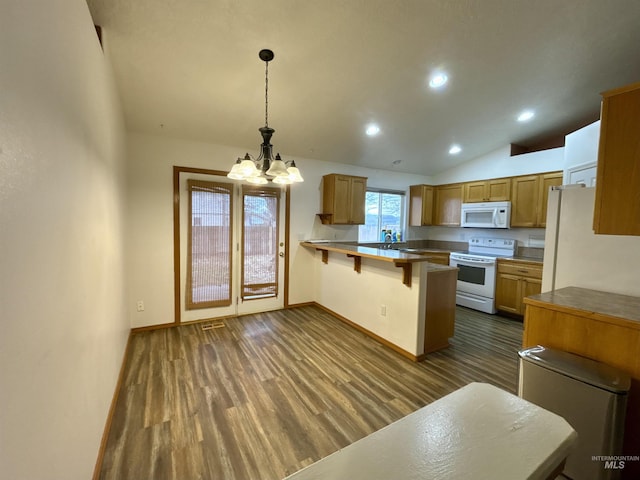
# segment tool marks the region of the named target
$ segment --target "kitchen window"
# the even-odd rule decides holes
[[[405,216],[405,192],[386,190],[368,189],[366,193],[365,202],[365,224],[359,226],[358,242],[380,242],[385,240],[381,230],[390,231],[390,235],[398,241],[404,240],[404,233],[403,229]]]

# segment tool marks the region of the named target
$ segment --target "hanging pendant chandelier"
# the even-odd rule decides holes
[[[304,181],[294,161],[284,162],[278,153],[273,157],[273,147],[270,142],[272,135],[276,131],[268,126],[268,64],[274,57],[273,51],[266,49],[259,51],[259,58],[265,62],[265,126],[259,129],[263,140],[258,158],[254,159],[248,152],[242,159],[238,158],[231,170],[227,175],[230,179],[243,180],[255,184],[266,184],[270,181],[277,184],[288,184]]]

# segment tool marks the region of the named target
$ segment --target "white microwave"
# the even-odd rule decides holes
[[[511,202],[506,202],[467,203],[463,203],[461,209],[461,226],[475,228],[510,228]]]

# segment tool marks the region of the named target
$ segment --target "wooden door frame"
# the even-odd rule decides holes
[[[180,271],[181,267],[180,248],[180,194],[179,185],[181,173],[192,173],[226,177],[228,172],[224,171],[180,166],[173,166],[173,239],[174,253],[173,257],[174,265],[174,321],[172,325],[181,325],[181,304]],[[285,195],[285,223],[284,246],[285,250],[284,265],[284,273],[283,298],[284,308],[288,308],[289,304],[289,263],[290,259],[289,255],[290,237],[290,185],[285,185],[284,191]]]

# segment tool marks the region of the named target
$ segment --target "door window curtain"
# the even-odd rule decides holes
[[[231,305],[232,301],[232,239],[233,185],[228,183],[188,180],[189,202],[189,221],[188,228],[186,306],[187,310]]]
[[[274,297],[278,295],[279,211],[279,205],[281,190],[277,188],[244,185],[242,189],[243,209],[242,232],[242,240],[241,299],[246,300],[259,298]]]

